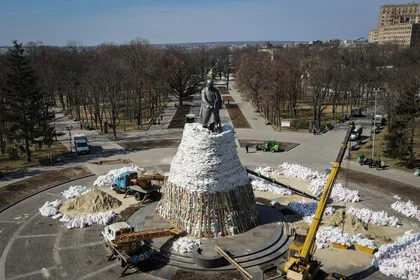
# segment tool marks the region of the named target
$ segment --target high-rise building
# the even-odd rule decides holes
[[[414,46],[420,43],[420,3],[409,3],[407,4],[401,4],[385,5],[381,6],[379,20],[378,29],[369,31],[369,42],[385,43],[388,42],[397,43],[406,46]]]

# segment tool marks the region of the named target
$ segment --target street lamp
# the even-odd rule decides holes
[[[69,134],[69,141],[70,147],[71,157],[72,155],[72,148],[71,135],[71,131],[73,128],[72,126],[68,126],[67,125],[66,130],[68,130]]]

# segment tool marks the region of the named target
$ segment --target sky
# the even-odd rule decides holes
[[[239,0],[216,0],[210,1],[194,0],[0,0],[0,45],[11,45],[12,40],[16,39],[20,42],[39,41],[49,45],[66,45],[70,40],[85,45],[96,45],[104,42],[122,44],[136,38],[147,39],[151,44],[174,43],[241,41],[299,41],[324,40],[336,38],[345,39],[368,37],[369,30],[377,28],[380,6],[384,4],[395,4],[411,2],[398,0]]]

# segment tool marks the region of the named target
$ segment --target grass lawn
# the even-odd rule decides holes
[[[0,154],[0,171],[5,174],[21,170],[25,168],[35,166],[39,166],[39,160],[42,159],[48,158],[48,149],[44,144],[40,150],[36,149],[36,145],[31,145],[30,149],[31,151],[31,157],[32,161],[27,163],[26,158],[26,153],[20,153],[20,160],[9,160],[8,154]],[[51,156],[57,156],[69,151],[64,145],[59,142],[55,142],[51,148]]]
[[[384,138],[387,132],[387,128],[385,126],[381,132],[375,135],[375,158],[379,158],[384,161],[386,165],[392,168],[395,168],[407,171],[414,172],[416,168],[408,168],[405,161],[398,159],[394,159],[386,157],[383,152],[383,148],[385,144]],[[357,159],[357,157],[363,154],[367,157],[371,157],[372,153],[373,141],[368,138],[362,141],[364,143],[359,150],[353,151],[352,154],[353,159]],[[417,128],[417,134],[415,135],[414,146],[414,152],[416,156],[416,161],[417,165],[414,167],[420,168],[420,161],[419,157],[420,153],[420,132]]]

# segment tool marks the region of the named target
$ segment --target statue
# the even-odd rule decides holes
[[[207,128],[213,132],[221,132],[221,127],[220,120],[219,111],[222,107],[222,99],[220,93],[218,89],[214,87],[212,79],[207,80],[206,88],[203,89],[201,93],[201,107],[200,112],[202,123],[203,128]]]

